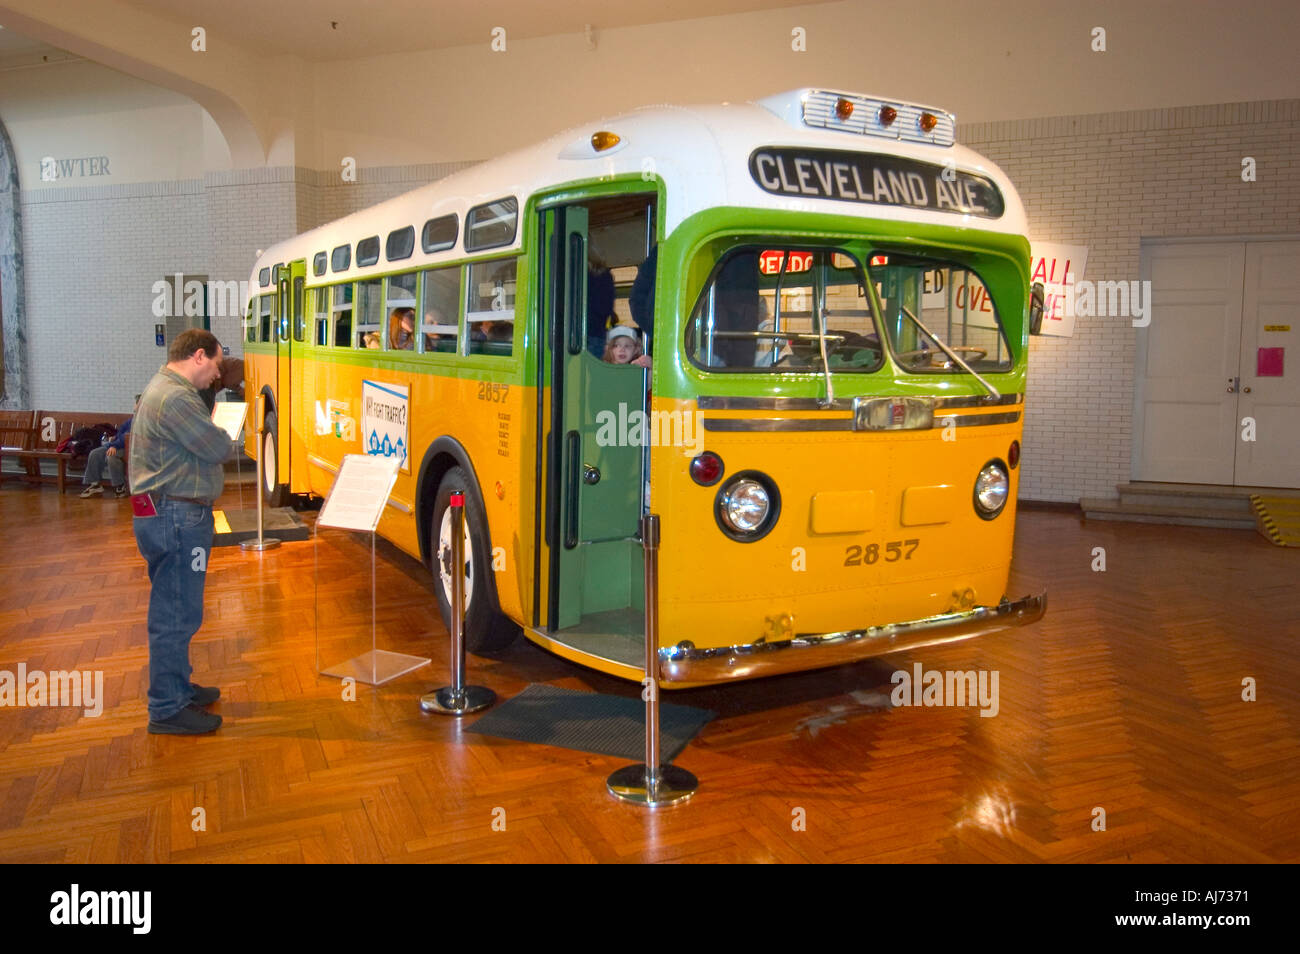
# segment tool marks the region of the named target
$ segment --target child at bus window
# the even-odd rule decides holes
[[[642,352],[640,342],[634,330],[627,325],[617,325],[609,331],[603,356],[604,361],[614,364],[630,364],[648,369],[651,365],[650,358]]]
[[[414,324],[415,312],[413,308],[405,307],[393,309],[389,318],[389,330],[388,343],[390,350],[414,350],[415,343],[414,330]]]

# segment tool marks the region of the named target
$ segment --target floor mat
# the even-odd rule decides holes
[[[470,732],[624,758],[635,763],[645,759],[645,705],[639,697],[629,698],[567,689],[532,683],[523,692],[497,706],[466,729]],[[660,750],[662,763],[669,763],[679,754],[704,725],[717,716],[713,711],[660,702]]]

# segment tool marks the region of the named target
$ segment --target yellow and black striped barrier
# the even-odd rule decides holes
[[[1300,498],[1276,497],[1252,494],[1250,498],[1259,532],[1278,546],[1300,547]]]

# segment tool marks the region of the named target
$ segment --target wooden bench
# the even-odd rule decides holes
[[[87,457],[57,450],[58,444],[81,428],[106,423],[118,428],[131,416],[123,413],[54,411],[0,411],[0,465],[6,455],[23,461],[25,472],[19,475],[0,475],[0,481],[16,476],[29,482],[56,483],[60,494],[64,493],[70,466],[73,470],[84,469]],[[55,474],[44,474],[40,466],[42,460],[52,460],[55,465]]]

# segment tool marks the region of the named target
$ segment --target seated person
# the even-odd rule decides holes
[[[413,308],[407,307],[394,308],[389,318],[388,346],[390,350],[414,350],[415,345],[414,328],[415,312]]]
[[[86,487],[79,496],[84,499],[103,494],[102,482],[106,468],[117,498],[123,498],[129,495],[126,485],[126,441],[131,429],[133,416],[120,426],[111,440],[91,450],[88,456],[82,483]],[[139,409],[140,395],[136,395],[133,413]]]
[[[632,327],[624,325],[617,325],[608,332],[603,360],[613,364],[630,364],[645,368],[651,368],[651,359],[642,352],[639,338]]]

